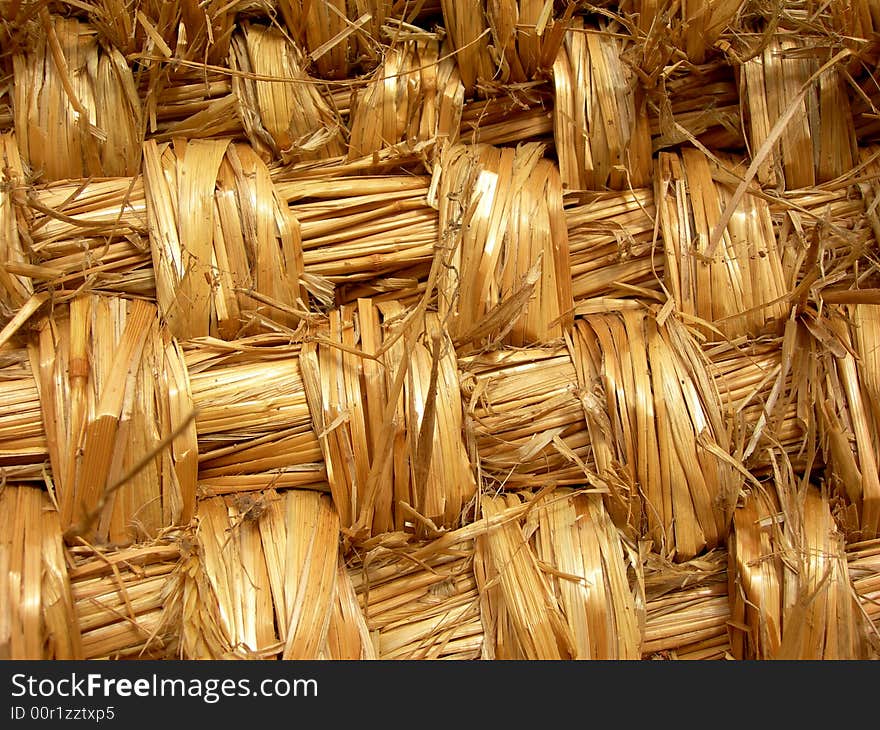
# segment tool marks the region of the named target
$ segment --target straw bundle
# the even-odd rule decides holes
[[[568,234],[573,296],[576,314],[587,314],[597,311],[605,311],[609,299],[631,298],[664,299],[661,288],[664,270],[664,262],[655,226],[657,215],[653,190],[648,187],[622,192],[597,192],[585,194],[578,204],[566,208],[565,212]]]
[[[78,631],[76,635],[82,644],[82,659],[172,659],[176,656],[179,633],[170,610],[180,590],[180,582],[174,573],[181,559],[181,544],[177,543],[173,534],[154,541],[125,548],[104,550],[85,544],[72,547],[68,553],[71,563],[69,573],[76,614],[75,623],[70,624]]]
[[[523,142],[541,142],[551,147],[553,143],[553,117],[552,112],[553,100],[552,85],[548,82],[533,82],[508,89],[508,93],[500,93],[487,98],[469,100],[462,109],[458,137],[464,142],[471,144],[486,144],[499,145]]]
[[[735,513],[730,551],[732,588],[732,626],[740,630],[733,632],[732,653],[736,658],[777,659],[863,659],[864,640],[857,600],[849,578],[843,536],[835,525],[827,497],[810,487],[800,490],[782,487],[777,480],[777,490],[753,493]],[[779,478],[790,483],[792,474],[780,474]]]
[[[874,539],[880,531],[880,474],[877,462],[880,391],[878,387],[880,374],[876,343],[880,324],[880,308],[875,305],[853,305],[847,308],[846,317],[841,313],[824,323],[827,329],[816,334],[826,336],[822,356],[824,381],[821,396],[817,401],[823,446],[828,454],[829,478],[834,489],[847,504],[845,514],[840,517],[844,527],[851,535],[851,539]]]
[[[123,543],[154,537],[161,528],[190,521],[195,503],[197,448],[191,420],[193,412],[182,355],[176,343],[159,327],[154,306],[142,301],[87,295],[73,299],[66,316],[43,317],[38,324],[38,340],[30,347],[32,367],[37,379],[43,421],[62,526],[69,538],[80,536],[103,542]]]
[[[183,339],[218,335],[228,340],[248,331],[294,327],[300,319],[307,298],[300,280],[303,265],[298,225],[274,189],[267,167],[250,146],[233,144],[226,140],[196,140],[172,145],[147,141],[144,146],[144,181],[151,248],[160,313],[174,336]]]
[[[731,616],[727,570],[727,553],[722,550],[714,550],[698,558],[679,564],[671,564],[650,553],[642,569],[645,599],[642,658],[656,660],[706,660],[731,658],[730,626]]]
[[[685,58],[693,64],[703,64],[713,51],[718,42],[748,4],[742,0],[715,0],[711,2],[674,2],[670,0],[625,0],[619,4],[623,14],[634,14],[637,19],[637,30],[646,36],[642,42],[648,59],[655,54],[671,55]]]
[[[577,392],[576,372],[567,351],[561,347],[515,349],[459,358],[462,397],[466,400],[467,418],[466,430],[472,440],[482,483],[489,489],[520,489],[551,482],[561,485],[575,485],[584,483],[587,466],[591,463],[590,442]]]
[[[565,35],[565,42],[553,64],[553,77],[555,89],[554,136],[563,186],[570,191],[638,188],[646,186],[651,178],[651,140],[644,96],[639,92],[633,75],[621,59],[623,48],[612,27],[598,30],[585,28],[578,17]]]
[[[348,572],[375,648],[375,657],[382,660],[401,659],[409,660],[426,659],[479,660],[483,649],[484,633],[480,610],[480,598],[473,569],[474,557],[473,537],[460,539],[456,531],[431,541],[409,545],[389,534],[360,558],[350,561]]]
[[[266,161],[279,156],[285,163],[340,156],[344,151],[341,122],[312,80],[303,70],[304,64],[296,47],[277,29],[244,22],[240,32],[233,35],[229,66],[246,74],[233,76],[232,84],[247,135],[255,150]]]
[[[15,190],[26,183],[25,173],[14,134],[9,133],[0,135],[0,263],[0,306],[5,317],[14,312],[28,300],[33,292],[25,243],[20,236],[19,229],[26,222],[25,213],[20,206]]]
[[[50,290],[57,299],[85,291],[137,295],[155,299],[155,283],[147,233],[146,208],[142,178],[136,176],[95,180],[86,184],[68,182],[47,184],[29,191],[29,245],[30,275],[36,290]]]
[[[746,146],[743,134],[738,88],[732,68],[721,60],[696,66],[674,64],[665,68],[657,81],[657,88],[649,91],[647,102],[654,150],[672,147],[693,139],[714,150],[740,150]]]
[[[857,159],[855,133],[849,101],[841,77],[835,68],[822,71],[822,65],[832,55],[824,50],[821,40],[787,35],[771,39],[761,54],[742,64],[743,102],[748,112],[748,138],[755,156],[771,140],[770,133],[777,122],[786,124],[777,143],[773,144],[761,162],[757,176],[762,184],[787,189],[807,188],[843,175],[853,168]]]
[[[186,343],[184,354],[194,408],[199,457],[198,488],[202,496],[292,487],[327,490],[326,473],[317,435],[313,429],[299,361],[299,348],[286,345],[283,337],[262,336],[230,342],[206,339]]]
[[[777,327],[786,314],[782,259],[773,230],[769,207],[764,200],[751,196],[741,197],[719,238],[713,238],[727,207],[733,204],[734,188],[722,165],[734,165],[734,160],[723,160],[715,167],[700,150],[685,147],[679,154],[659,152],[655,177],[655,190],[666,253],[666,283],[680,313],[691,321],[706,323],[700,330],[710,338],[749,335],[753,337]]]
[[[818,367],[802,332],[790,322],[786,338],[776,337],[711,344],[704,347],[709,374],[717,386],[732,454],[743,461],[753,476],[766,476],[772,468],[771,452],[782,451],[799,473],[808,473],[822,466],[821,453],[817,453],[818,445],[814,413],[814,404],[809,385],[818,381]]]
[[[428,147],[424,154],[431,155],[431,148],[441,149],[445,144],[457,141],[464,98],[464,89],[455,62],[446,54],[439,40],[429,37],[424,39],[406,41],[399,46],[390,48],[366,87],[355,96],[352,104],[348,158],[353,159],[369,155],[385,147],[403,143],[413,147],[424,142]]]
[[[314,63],[317,73],[320,77],[338,79],[347,77],[353,61],[352,54],[354,47],[352,35],[358,32],[373,19],[379,20],[389,6],[387,0],[359,0],[355,3],[359,9],[363,8],[364,12],[356,19],[349,20],[346,0],[328,0],[324,2],[310,2],[306,0],[282,0],[276,4],[287,30],[296,43],[308,53],[309,60]]]
[[[306,275],[318,278],[334,290],[336,304],[354,302],[357,298],[382,296],[403,301],[421,293],[424,289],[438,237],[438,212],[427,203],[429,179],[424,176],[397,174],[363,176],[340,174],[330,167],[325,175],[276,182],[276,191],[289,205],[289,210],[299,223],[303,254],[303,268]],[[331,291],[324,294],[325,298],[334,298]]]
[[[466,516],[477,485],[462,437],[462,413],[455,351],[436,314],[429,314],[414,326],[403,320],[405,312],[394,302],[375,304],[368,299],[330,312],[328,331],[302,349],[301,364],[309,406],[326,464],[329,484],[342,526],[355,539],[392,530],[401,530],[416,518],[418,531],[457,526]]]
[[[571,18],[573,7],[554,19],[554,4],[539,0],[508,0],[504,2],[486,4],[475,0],[455,1],[441,0],[443,18],[450,37],[467,95],[498,85],[523,83],[548,72],[561,44],[563,34]]]
[[[181,564],[180,573],[183,584],[180,609],[182,657],[189,659],[271,658],[296,659],[371,659],[373,651],[348,575],[338,558],[339,520],[329,498],[311,492],[267,490],[254,496],[216,497],[199,502],[196,535],[199,552]]]
[[[447,149],[435,170],[434,189],[439,191],[440,234],[444,249],[443,270],[438,287],[439,310],[457,347],[503,343],[519,346],[557,339],[570,324],[572,304],[568,240],[562,204],[562,186],[556,165],[542,157],[543,147],[537,144],[522,144],[513,149],[479,145],[456,145]]]
[[[880,582],[878,578],[880,567],[880,542],[872,540],[868,541],[850,543],[846,545],[847,567],[854,589],[859,599],[859,603],[866,628],[866,639],[868,644],[869,658],[880,658],[880,615]]]
[[[48,465],[49,457],[48,446],[42,422],[39,393],[26,349],[10,350],[3,351],[0,357],[0,406],[2,410],[0,417],[0,474],[2,479],[20,482],[43,482]]]
[[[608,486],[607,506],[617,525],[649,537],[659,554],[684,561],[723,543],[740,487],[725,432],[719,398],[697,346],[682,325],[671,319],[662,324],[646,313],[628,309],[619,314],[594,315],[577,322],[572,342],[572,353],[599,478]]]
[[[76,619],[67,566],[61,539],[61,524],[46,492],[28,486],[6,485],[0,490],[0,658],[6,660],[83,659],[83,650],[76,627]]]
[[[93,176],[130,176],[138,171],[142,134],[142,110],[131,70],[122,54],[114,47],[100,46],[94,28],[77,20],[51,16],[44,7],[39,13],[42,33],[38,34],[34,48],[14,55],[14,105],[16,134],[22,158],[35,173],[47,181]]]

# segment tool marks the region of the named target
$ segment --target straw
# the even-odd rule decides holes
[[[555,87],[554,136],[563,186],[570,191],[639,188],[647,185],[651,176],[651,141],[644,99],[637,91],[634,76],[621,59],[622,45],[610,29],[587,29],[580,18],[575,18],[553,65],[553,78]]]
[[[298,50],[279,30],[245,22],[233,38],[229,64],[232,69],[272,80],[256,80],[247,76],[233,76],[232,85],[246,133],[254,148],[266,162],[279,156],[285,163],[332,157],[343,154],[345,148],[342,123],[320,91],[304,71],[305,62]]]
[[[32,487],[7,484],[0,492],[0,594],[0,657],[7,660],[79,659],[84,658],[76,623],[66,561],[63,552],[59,520],[46,493]]]
[[[542,158],[542,145],[523,144],[515,149],[461,145],[448,148],[435,168],[434,189],[438,190],[441,240],[445,250],[442,276],[439,286],[439,309],[458,348],[506,343],[519,346],[558,339],[569,325],[572,305],[568,239],[562,207],[562,188],[556,165]]]
[[[0,134],[0,162],[3,166],[0,170],[0,264],[0,302],[4,310],[4,315],[21,307],[29,298],[33,292],[33,286],[29,274],[16,272],[16,266],[21,267],[29,262],[24,243],[19,235],[19,227],[26,222],[26,212],[20,206],[20,197],[16,195],[16,189],[25,183],[25,173],[14,133]]]
[[[14,56],[15,129],[22,157],[34,172],[45,180],[87,177],[93,175],[126,176],[136,173],[139,162],[141,135],[141,107],[130,68],[121,53],[114,48],[99,48],[94,28],[77,20],[50,16],[45,7],[40,13],[42,33],[37,36],[34,48]]]

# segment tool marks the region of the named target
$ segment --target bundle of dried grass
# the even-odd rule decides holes
[[[345,146],[342,121],[323,95],[318,85],[304,71],[305,62],[297,48],[279,29],[245,22],[233,38],[230,59],[230,69],[242,72],[232,76],[232,85],[247,135],[256,152],[268,163],[274,156],[286,163],[329,158],[344,154]]]
[[[356,541],[381,532],[405,529],[408,523],[420,533],[456,526],[466,519],[477,486],[462,436],[462,410],[455,350],[437,314],[409,314],[396,302],[375,303],[365,299],[331,312],[327,331],[303,347],[301,365],[310,409],[326,465],[329,484],[343,529]]]
[[[149,139],[144,146],[144,188],[159,311],[174,336],[183,339],[215,335],[229,339],[251,332],[294,328],[305,312],[307,297],[300,278],[304,267],[298,225],[274,187],[265,164],[249,145],[232,144],[229,140],[201,140],[161,145]]]
[[[387,534],[376,540],[379,544],[348,562],[348,572],[374,645],[376,658],[384,660],[398,659],[409,660],[434,659],[465,660],[480,659],[483,648],[483,627],[480,611],[480,598],[473,570],[474,554],[473,537],[466,539],[457,537],[461,529],[431,541],[409,545],[403,535],[395,541],[395,534]]]
[[[731,618],[727,571],[727,553],[723,550],[715,550],[685,563],[671,564],[654,554],[648,554],[642,569],[644,588],[644,618],[642,658],[654,660],[706,660],[731,658],[730,630],[729,625]]]
[[[444,248],[443,267],[438,286],[438,308],[458,349],[464,352],[468,345],[479,347],[504,343],[520,346],[558,339],[570,326],[572,305],[569,249],[563,207],[561,180],[556,165],[542,157],[544,149],[540,144],[527,143],[512,149],[481,145],[455,145],[446,149],[436,167],[433,185],[440,213],[440,245]]]
[[[14,55],[14,106],[16,135],[22,157],[36,176],[48,181],[96,176],[130,176],[138,172],[143,131],[141,104],[130,67],[120,51],[112,46],[100,46],[95,29],[79,20],[52,16],[44,6],[39,13],[41,32],[35,35],[34,47]]]
[[[501,523],[498,527],[477,537],[474,568],[481,597],[481,609],[485,631],[485,656],[490,659],[571,660],[583,646],[576,648],[574,636],[550,584],[550,577],[542,568],[519,521],[509,517],[520,513],[523,502],[516,493],[503,496],[482,498],[481,505],[484,519]],[[596,627],[600,630],[592,640],[600,641],[606,627]],[[578,608],[585,610],[582,600]]]
[[[502,85],[522,83],[547,74],[559,50],[564,32],[570,21],[574,8],[572,4],[561,14],[554,16],[554,3],[541,0],[509,0],[505,2],[487,4],[474,0],[457,1],[441,0],[444,22],[452,43],[467,95]]]
[[[28,201],[30,224],[28,228],[30,274],[35,290],[50,291],[57,300],[85,291],[136,295],[155,300],[155,283],[147,233],[146,208],[142,177],[110,178],[83,183],[75,182],[52,183],[29,191]]]
[[[0,658],[5,660],[82,659],[84,653],[79,634],[68,572],[62,543],[59,516],[46,492],[36,488],[9,484],[0,489]]]
[[[853,118],[843,78],[835,66],[822,71],[823,66],[831,57],[831,52],[821,38],[805,38],[796,34],[781,34],[771,38],[760,54],[742,64],[742,96],[748,122],[748,137],[753,155],[757,156],[772,138],[774,142],[762,159],[756,175],[762,184],[783,189],[808,188],[846,174],[853,168],[858,158]],[[777,143],[770,134],[777,123],[786,124]]]
[[[419,295],[424,289],[438,237],[438,212],[427,203],[429,179],[423,175],[393,174],[364,176],[347,174],[336,166],[327,168],[326,174],[277,182],[276,191],[289,205],[290,211],[299,223],[305,274],[331,284],[338,305],[353,302],[358,298],[383,296],[403,300]],[[332,298],[333,291],[326,291],[325,298]]]
[[[386,0],[357,0],[355,6],[363,11],[356,20],[349,20],[346,0],[328,0],[324,2],[312,2],[308,0],[282,0],[276,4],[290,37],[307,53],[308,60],[313,64],[319,77],[331,79],[343,79],[348,77],[354,61],[353,56],[356,44],[352,34],[361,33],[371,20],[382,18],[389,4]]]
[[[829,483],[834,491],[847,505],[838,516],[850,541],[872,539],[880,535],[880,475],[877,458],[880,435],[880,363],[876,345],[880,329],[880,306],[869,304],[850,305],[845,312],[832,313],[832,318],[813,327],[816,337],[825,336],[818,344],[823,367],[823,383],[816,403],[823,448],[827,455]]]
[[[609,299],[665,300],[662,285],[664,270],[664,259],[656,225],[657,217],[654,192],[650,187],[620,192],[594,192],[579,196],[579,203],[565,209],[569,246],[573,295],[576,315],[606,310]]]
[[[466,429],[476,461],[481,483],[489,491],[530,488],[551,482],[560,485],[583,485],[594,469],[589,436],[578,396],[577,375],[569,353],[562,346],[553,348],[510,349],[459,358],[462,395],[466,402],[467,416]]]
[[[818,378],[818,367],[807,346],[805,356],[798,355],[796,327],[787,340],[780,337],[767,337],[757,340],[741,340],[712,344],[704,347],[709,373],[718,390],[732,454],[743,462],[751,474],[757,477],[767,476],[772,467],[771,452],[782,451],[798,473],[810,473],[822,467],[821,453],[817,453],[818,445],[813,401],[809,386]]]
[[[71,547],[68,552],[71,565],[69,575],[76,614],[69,628],[82,644],[82,659],[173,659],[178,654],[179,630],[173,620],[172,609],[181,589],[180,579],[175,572],[186,548],[177,535],[169,534],[152,541],[125,548],[105,550],[84,543]]]
[[[738,17],[748,3],[743,0],[717,0],[713,2],[675,2],[671,0],[624,0],[618,5],[622,15],[636,15],[636,28],[641,36],[640,45],[647,60],[656,57],[670,57],[677,61],[685,59],[693,64],[702,64],[711,56],[719,40],[731,26],[736,26]]]
[[[732,652],[736,659],[862,659],[866,651],[860,609],[849,578],[843,535],[835,524],[827,497],[811,486],[796,487],[794,474],[784,462],[779,465],[775,488],[752,493],[736,511],[730,549]]]
[[[32,274],[28,267],[27,242],[22,240],[19,230],[27,225],[26,211],[20,206],[22,189],[27,181],[24,167],[19,152],[14,133],[0,134],[0,304],[5,318],[13,315],[30,297],[33,292]]]
[[[643,312],[627,309],[620,313],[597,315],[578,320],[572,342],[572,354],[599,479],[608,487],[607,506],[617,525],[639,537],[646,536],[660,555],[682,561],[723,544],[742,479],[730,454],[720,401],[696,342],[681,324],[670,317],[664,323]]]
[[[870,654],[868,658],[876,659],[880,657],[880,540],[861,541],[846,544],[847,567],[854,590],[858,597],[866,632],[866,641]]]
[[[700,331],[710,339],[756,336],[779,329],[787,314],[785,285],[781,255],[773,229],[769,207],[765,200],[749,194],[734,200],[736,180],[728,170],[737,170],[736,159],[722,158],[715,165],[702,151],[685,147],[679,154],[660,152],[654,182],[665,251],[665,282],[682,316],[700,324]],[[715,231],[723,222],[722,215],[729,220],[718,237]],[[726,208],[735,204],[732,215],[726,216]]]
[[[185,524],[192,518],[196,494],[197,450],[192,404],[181,350],[164,329],[160,329],[154,306],[142,301],[86,295],[74,299],[69,306],[39,319],[37,341],[30,346],[32,368],[37,378],[42,415],[62,527],[70,540],[79,536],[102,543],[122,543],[153,538],[163,527]]]
[[[575,659],[623,660],[640,658],[642,635],[627,564],[634,559],[634,555],[624,548],[621,537],[604,508],[601,497],[562,487],[550,493],[527,519],[524,534],[532,533],[531,540],[540,567],[547,573],[553,592],[565,618],[573,638]],[[517,601],[525,601],[528,597],[522,596]]]
[[[0,355],[0,441],[0,480],[20,482],[43,482],[48,468],[48,445],[43,427],[39,393],[26,349],[8,349]]]
[[[196,533],[198,551],[181,564],[180,575],[183,582],[179,612],[182,657],[189,659],[360,659],[373,657],[372,645],[347,573],[339,559],[339,518],[329,498],[316,493],[292,490],[282,494],[268,490],[255,496],[217,497],[200,501]]]
[[[159,142],[182,138],[245,137],[245,128],[238,99],[233,92],[232,82],[229,75],[216,70],[196,69],[187,64],[173,67],[155,65],[151,66],[149,80],[142,85],[141,94],[148,123],[147,136]]]
[[[348,159],[355,159],[369,155],[385,147],[399,145],[415,146],[420,142],[425,155],[430,157],[446,145],[457,141],[464,99],[464,88],[455,62],[446,52],[438,37],[429,35],[406,41],[387,50],[382,63],[376,70],[367,86],[355,95],[352,103]]]
[[[290,487],[327,490],[326,473],[317,435],[313,429],[299,361],[299,347],[287,345],[283,337],[265,335],[231,342],[207,339],[187,342],[184,353],[193,402],[199,453],[199,493],[206,496]]]
[[[464,142],[471,144],[485,144],[500,145],[524,142],[542,142],[550,148],[553,144],[553,92],[551,83],[536,81],[509,87],[490,97],[468,101],[462,109],[458,137]]]
[[[648,109],[654,150],[671,147],[695,139],[712,150],[739,150],[745,148],[738,89],[733,71],[729,64],[721,60],[696,66],[674,64],[665,68],[657,80],[657,87],[648,92]]]
[[[651,138],[645,99],[629,67],[622,61],[623,43],[612,26],[600,29],[585,28],[581,20],[577,17],[565,35],[565,42],[553,64],[553,77],[555,89],[554,124],[554,139],[563,186],[569,191],[640,188],[649,185],[651,178]]]

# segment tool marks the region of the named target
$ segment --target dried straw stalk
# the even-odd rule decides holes
[[[438,287],[439,309],[457,348],[504,343],[519,346],[558,339],[570,325],[572,305],[570,262],[559,172],[552,162],[543,158],[543,145],[525,144],[513,149],[479,145],[456,145],[446,149],[435,169],[434,183],[440,214],[440,244],[444,249],[443,269]]]
[[[811,487],[795,488],[795,475],[783,462],[778,469],[775,489],[753,493],[735,513],[730,550],[730,567],[732,610],[732,653],[736,659],[861,659],[865,655],[864,635],[856,596],[850,583],[843,536],[835,524],[827,497]]]
[[[130,176],[138,172],[142,134],[142,110],[131,70],[121,52],[112,46],[100,46],[94,28],[77,20],[51,16],[44,7],[39,13],[42,33],[37,34],[34,47],[14,56],[14,105],[16,134],[22,158],[35,174],[48,181],[96,176]]]
[[[202,140],[160,145],[151,140],[144,144],[144,178],[148,221],[159,309],[172,334],[180,339],[209,336],[231,339],[249,331],[294,327],[305,310],[307,296],[300,280],[303,265],[298,225],[274,189],[267,167],[250,146],[233,144],[228,140]]]
[[[322,94],[320,89],[304,70],[306,63],[296,46],[278,29],[245,22],[233,38],[229,60],[231,69],[245,74],[232,76],[232,85],[247,135],[256,152],[267,162],[279,156],[284,163],[331,158],[345,153],[342,122]]]
[[[255,496],[217,497],[200,501],[196,534],[199,551],[181,565],[183,589],[179,616],[183,658],[194,659],[322,659],[364,659],[373,657],[373,648],[350,581],[339,556],[339,518],[329,498],[312,492],[267,490]]]
[[[83,659],[174,659],[178,652],[179,630],[174,624],[172,609],[181,589],[181,582],[175,572],[181,559],[181,545],[176,542],[174,534],[122,549],[101,550],[91,544],[81,544],[70,548],[70,588],[75,602],[76,618],[69,628],[81,642]]]
[[[553,65],[553,77],[555,89],[554,124],[555,144],[563,186],[570,191],[638,188],[647,186],[651,179],[651,138],[644,97],[637,89],[636,79],[621,58],[623,47],[611,28],[598,30],[584,28],[581,18],[575,18]]]
[[[774,233],[768,204],[762,199],[747,195],[740,199],[714,250],[709,252],[712,234],[733,197],[735,185],[726,168],[735,168],[735,160],[728,158],[715,165],[699,150],[685,147],[680,154],[660,152],[655,177],[655,193],[665,248],[665,282],[680,312],[689,320],[701,323],[700,331],[711,339],[745,336],[755,337],[767,331],[778,330],[787,315],[782,258]]]
[[[346,0],[328,0],[324,2],[311,2],[307,0],[280,0],[278,7],[287,30],[296,43],[303,49],[314,64],[317,75],[324,78],[343,79],[349,76],[354,48],[352,34],[358,32],[381,10],[387,7],[385,0],[360,0],[356,5],[369,5],[354,23],[349,19]]]
[[[724,542],[741,481],[730,453],[719,397],[696,343],[682,325],[670,317],[664,324],[643,312],[626,309],[622,313],[591,316],[577,322],[571,348],[599,479],[607,486],[606,504],[617,525],[637,536],[650,538],[657,553],[679,561],[689,559]]]
[[[871,654],[869,658],[877,659],[880,654],[880,541],[876,540],[846,543],[846,553],[849,573],[853,588],[858,597],[864,624],[866,629],[866,638]]]
[[[313,429],[299,361],[299,348],[285,345],[281,337],[264,336],[230,342],[206,339],[186,343],[184,354],[196,416],[195,427],[198,438],[199,466],[198,481],[199,493],[205,496],[291,487],[327,490],[326,473],[317,435]]]
[[[560,485],[582,485],[594,469],[589,436],[578,394],[577,375],[569,353],[562,346],[553,348],[537,348],[501,350],[459,358],[461,389],[467,412],[466,430],[475,457],[482,485],[488,490],[529,488],[551,482]]]
[[[70,585],[70,581],[62,543],[59,516],[45,492],[29,486],[6,485],[0,491],[0,658],[7,660],[84,659]]]
[[[428,204],[429,179],[423,175],[392,174],[367,176],[346,174],[337,167],[330,167],[325,174],[276,182],[276,191],[288,203],[291,213],[299,221],[305,274],[329,283],[335,291],[336,304],[353,302],[358,298],[386,295],[400,300],[423,292],[438,237],[438,212]]]
[[[163,67],[155,64],[151,67],[148,84],[141,91],[148,123],[148,137],[160,142],[180,137],[186,138],[237,137],[245,135],[244,122],[241,117],[242,111],[228,74],[203,69],[198,71],[185,65],[177,68]]]
[[[747,111],[749,141],[754,155],[763,145],[774,126],[793,103],[797,110],[786,125],[779,140],[763,160],[756,175],[761,184],[786,189],[808,188],[845,174],[853,168],[858,158],[853,118],[843,79],[837,68],[828,69],[807,86],[814,75],[831,54],[823,45],[821,40],[781,34],[770,39],[761,53],[742,65],[742,98]]]
[[[386,51],[382,63],[375,71],[366,87],[354,96],[351,113],[348,158],[355,159],[369,155],[387,146],[414,145],[420,142],[428,145],[425,153],[430,157],[447,144],[457,141],[464,100],[464,88],[455,62],[438,39],[429,38],[407,41]]]
[[[459,525],[466,517],[477,485],[462,437],[462,411],[455,351],[436,314],[403,323],[404,309],[395,302],[377,303],[365,299],[330,312],[328,331],[302,348],[301,365],[312,418],[324,456],[329,484],[343,529],[354,539],[404,528],[415,519],[418,533]]]
[[[68,309],[39,320],[37,341],[30,346],[32,370],[35,374],[62,528],[70,539],[80,536],[102,543],[126,543],[155,536],[163,527],[188,523],[192,516],[196,497],[197,450],[195,429],[191,421],[193,410],[182,354],[176,343],[159,327],[155,307],[145,302],[86,295],[73,300]]]

